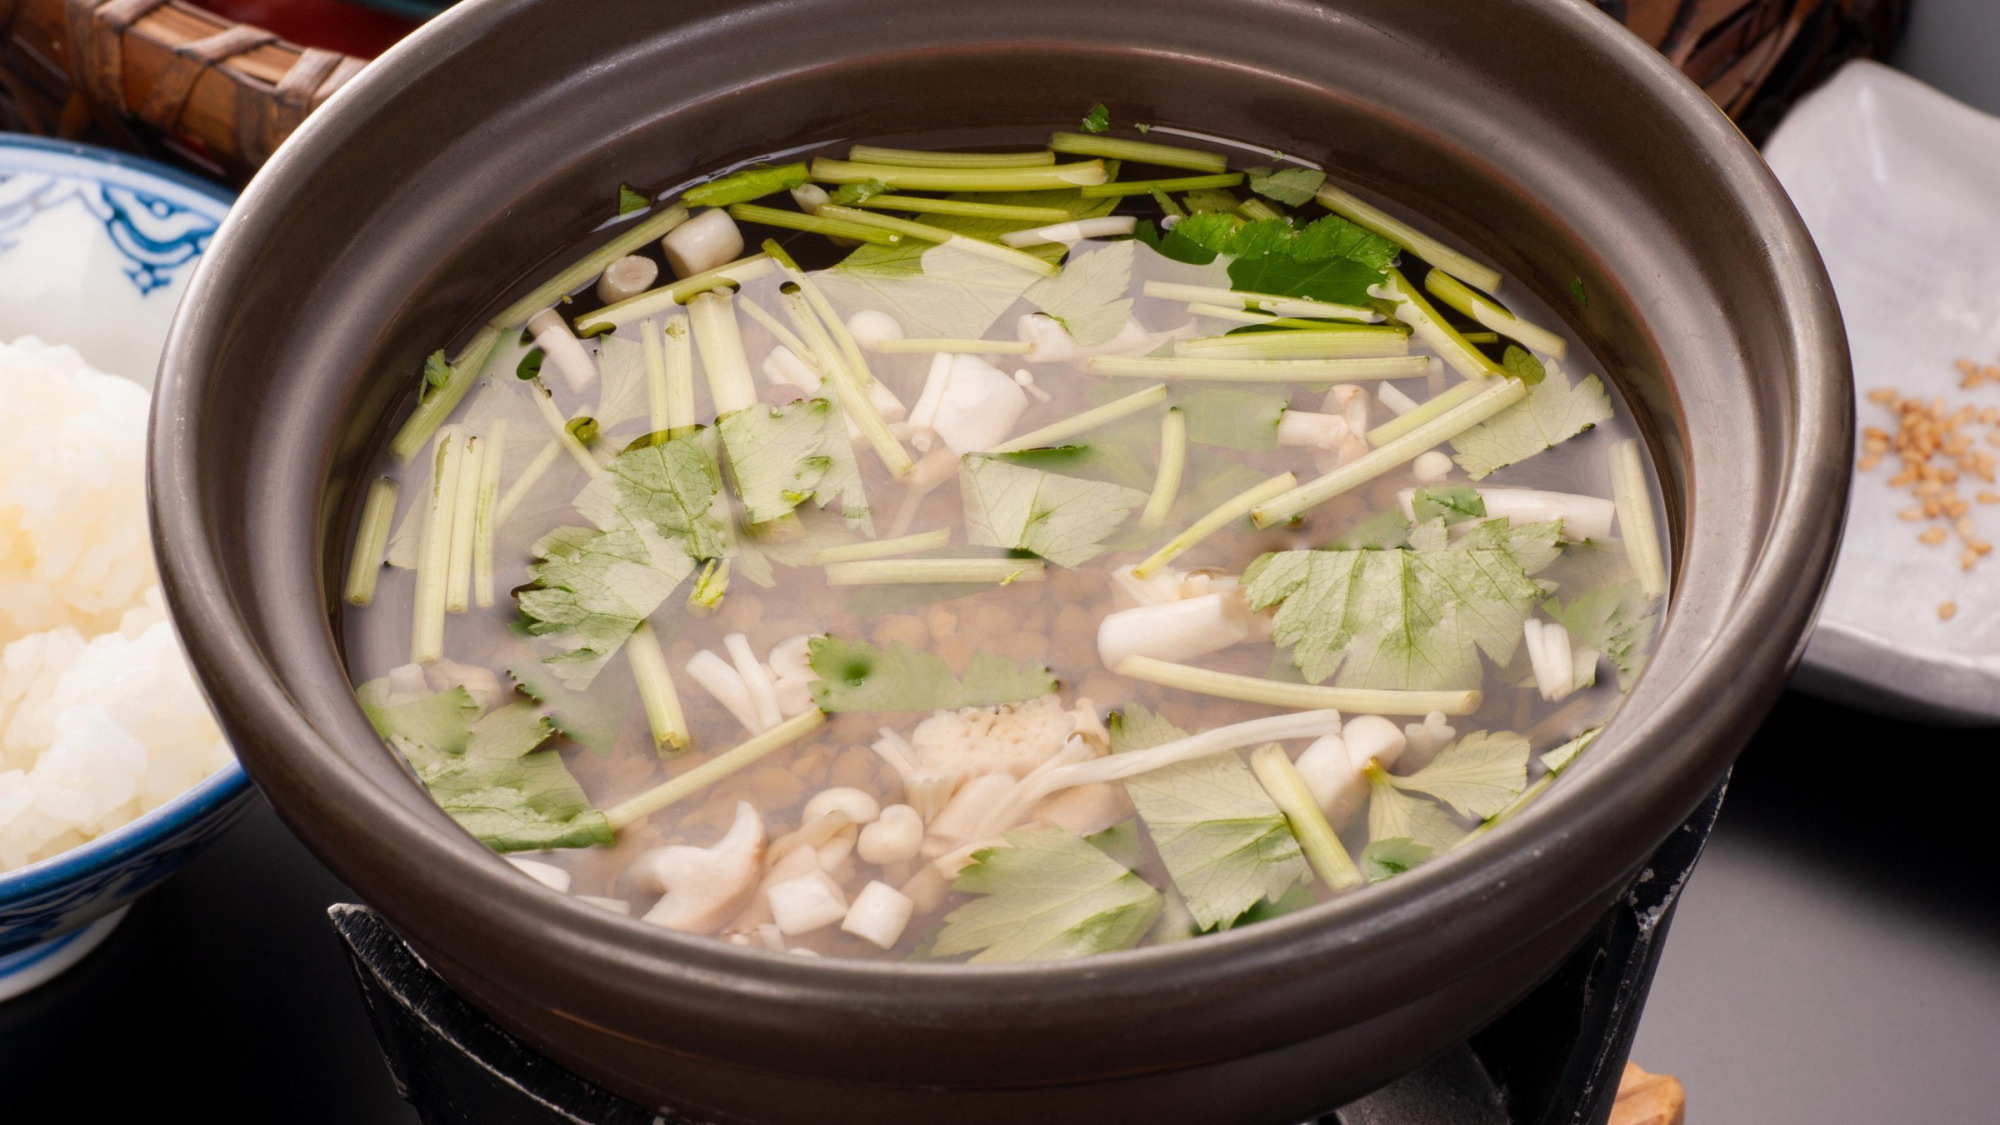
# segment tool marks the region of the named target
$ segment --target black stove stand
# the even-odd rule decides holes
[[[1423,1068],[1340,1110],[1320,1125],[1602,1125],[1608,1118],[1676,902],[1714,823],[1726,784],[1717,788],[1661,848],[1622,899],[1552,978],[1493,1024]],[[374,912],[363,906],[335,905],[329,916],[347,947],[370,1017],[400,1092],[428,1125],[692,1125],[684,1119],[658,1114],[593,1086],[527,1047],[452,992]]]

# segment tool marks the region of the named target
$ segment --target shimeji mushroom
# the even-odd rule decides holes
[[[921,434],[927,430],[955,454],[980,452],[1003,443],[1028,407],[1028,395],[1014,378],[975,355],[938,353],[934,358],[921,395],[909,415],[910,425],[917,433],[912,442],[921,450],[928,449],[928,439]]]
[[[740,229],[726,210],[718,208],[704,211],[676,227],[662,238],[662,246],[670,267],[678,278],[685,278],[717,268],[741,257],[745,245]]]
[[[915,858],[921,850],[925,829],[924,820],[915,808],[907,804],[898,804],[882,809],[879,816],[860,830],[856,850],[857,855],[865,862],[881,866],[906,862]]]
[[[847,318],[846,323],[849,333],[860,347],[874,352],[884,340],[900,340],[906,337],[902,324],[891,315],[880,310],[864,309]]]
[[[644,915],[644,921],[669,929],[691,933],[710,934],[741,909],[757,889],[765,852],[766,838],[762,819],[748,802],[739,802],[732,826],[717,843],[707,848],[677,845],[652,850],[639,857],[631,867],[644,889],[662,892],[662,898]]]
[[[1413,772],[1427,765],[1454,740],[1458,731],[1446,721],[1446,717],[1442,712],[1434,711],[1426,715],[1421,723],[1408,724],[1403,728],[1408,743],[1398,760],[1407,772]]]
[[[1396,762],[1407,745],[1407,736],[1390,721],[1377,715],[1361,715],[1348,720],[1338,733],[1320,737],[1303,752],[1294,764],[1314,797],[1336,830],[1346,822],[1366,797],[1370,786],[1363,771],[1371,761],[1386,769]]]
[[[1115,669],[1128,656],[1141,655],[1172,662],[1182,662],[1259,637],[1259,616],[1250,610],[1240,589],[1228,589],[1210,594],[1121,610],[1108,614],[1100,623],[1097,640],[1100,657],[1106,667]]]
[[[773,647],[770,666],[757,660],[745,634],[733,633],[723,639],[728,661],[707,648],[699,651],[684,665],[687,674],[721,703],[752,735],[768,730],[812,707],[810,684],[815,677],[805,659],[805,648],[811,639],[809,635],[795,636]]]
[[[1077,713],[1063,708],[1058,696],[1048,695],[1026,702],[937,712],[919,723],[908,740],[886,727],[872,747],[902,779],[905,800],[929,824],[937,820],[963,782],[975,774],[992,774],[1021,779],[1059,754],[1081,727]],[[1090,726],[1098,727],[1093,713]]]
[[[1150,353],[1169,340],[1190,338],[1197,334],[1192,320],[1173,329],[1162,332],[1151,332],[1135,318],[1130,318],[1112,339],[1102,344],[1087,346],[1079,344],[1056,318],[1040,313],[1029,313],[1017,320],[1017,339],[1031,347],[1024,359],[1030,363],[1073,363],[1095,355],[1138,356]]]
[[[561,314],[551,308],[537,313],[528,320],[526,326],[548,361],[561,373],[567,386],[572,392],[581,393],[596,385],[598,378],[597,364],[574,334]]]

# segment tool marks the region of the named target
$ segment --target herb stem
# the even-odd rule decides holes
[[[497,331],[518,330],[535,313],[555,305],[576,289],[592,281],[613,262],[630,254],[647,243],[668,233],[690,217],[687,207],[676,205],[640,221],[570,267],[542,284],[495,316],[490,323]]]
[[[903,234],[865,224],[846,221],[824,213],[835,208],[823,204],[818,214],[808,214],[751,204],[737,203],[728,208],[730,216],[741,221],[817,234],[832,238],[841,238],[881,245],[895,245],[903,240]]]
[[[1291,382],[1319,383],[1424,377],[1430,372],[1432,357],[1418,355],[1369,358],[1303,359],[1244,359],[1200,356],[1138,357],[1095,355],[1087,361],[1088,370],[1102,376],[1225,382],[1283,383]]]
[[[1650,599],[1667,593],[1667,578],[1661,545],[1649,495],[1645,486],[1645,476],[1638,439],[1627,439],[1614,445],[1611,451],[1611,470],[1618,521],[1627,556],[1643,593]]]
[[[976,238],[968,238],[950,230],[919,222],[831,204],[821,206],[819,213],[832,219],[881,230],[942,245],[948,243],[960,249],[1045,276],[1053,276],[1060,271],[1055,264],[1013,248]]]
[[[1462,336],[1457,330],[1447,323],[1399,271],[1390,268],[1387,272],[1387,280],[1376,292],[1396,302],[1396,316],[1411,327],[1415,334],[1436,351],[1444,361],[1469,379],[1487,379],[1506,376],[1506,372]]]
[[[1242,201],[1236,210],[1244,217],[1251,220],[1259,220],[1280,219],[1284,217],[1281,213],[1260,199],[1253,198]]]
[[[953,529],[946,527],[930,531],[893,538],[868,541],[823,549],[813,557],[813,564],[823,566],[836,563],[861,561],[914,553],[941,548],[949,544]]]
[[[1287,472],[1265,480],[1229,499],[1199,519],[1132,569],[1133,578],[1144,579],[1203,540],[1235,521],[1246,516],[1257,506],[1292,489],[1297,483],[1294,474]]]
[[[1324,331],[1346,331],[1358,326],[1341,322],[1276,315],[1242,308],[1196,302],[1190,302],[1187,309],[1191,315],[1211,318],[1239,324],[1259,324],[1279,328]]]
[[[959,200],[946,198],[940,199],[894,194],[882,194],[852,203],[853,207],[877,210],[904,211],[920,214],[941,214],[1038,224],[1066,221],[1073,216],[1062,208],[1026,206]]]
[[[450,504],[450,543],[445,574],[445,611],[451,614],[464,614],[469,607],[476,524],[477,497],[487,443],[479,437],[467,435],[462,442],[463,450]]]
[[[657,812],[668,807],[753,764],[772,753],[810,734],[824,723],[826,717],[816,708],[808,708],[805,712],[758,734],[735,747],[651,789],[612,807],[605,816],[615,834]]]
[[[1433,266],[1445,269],[1455,276],[1488,293],[1496,292],[1502,279],[1498,271],[1479,263],[1468,256],[1392,217],[1385,212],[1328,183],[1316,192],[1317,201],[1331,211],[1401,246]]]
[[[1107,182],[1081,187],[1079,193],[1082,198],[1112,198],[1170,192],[1225,188],[1241,184],[1244,178],[1243,173],[1223,173],[1219,174],[1170,178],[1142,181]]]
[[[495,603],[494,565],[496,532],[495,513],[508,427],[507,418],[493,419],[484,438],[474,515],[474,543],[472,565],[473,603],[480,608],[491,608]]]
[[[1363,876],[1324,814],[1306,782],[1282,746],[1272,743],[1252,752],[1250,760],[1253,771],[1273,801],[1286,816],[1293,833],[1314,869],[1332,891],[1344,891],[1362,884]]]
[[[868,394],[868,386],[874,381],[859,347],[839,315],[814,283],[773,241],[764,245],[798,292],[785,295],[787,315],[828,373],[843,411],[865,438],[889,472],[897,478],[907,477],[915,463],[890,429]]]
[[[545,421],[552,429],[556,439],[588,476],[595,476],[602,471],[602,466],[570,429],[569,422],[556,406],[550,393],[537,380],[529,389],[529,394]]]
[[[1002,558],[986,559],[923,558],[919,559],[884,559],[855,562],[837,562],[825,566],[827,584],[833,586],[935,584],[1010,584],[1016,582],[1041,582],[1045,576],[1045,564],[1039,559]]]
[[[1055,132],[1048,147],[1055,152],[1067,155],[1090,156],[1166,167],[1181,168],[1204,173],[1222,173],[1227,167],[1226,157],[1222,154],[1175,146],[1077,132]]]
[[[1139,522],[1140,528],[1153,529],[1164,523],[1178,494],[1185,469],[1187,454],[1187,432],[1185,416],[1179,407],[1172,407],[1165,412],[1162,423],[1158,472]]]
[[[829,358],[816,355],[813,349],[804,340],[759,304],[747,297],[738,296],[738,306],[776,339],[778,343],[790,350],[807,365],[823,369],[830,362]],[[822,369],[821,377],[825,377]]]
[[[650,623],[642,621],[627,641],[625,647],[656,748],[676,752],[686,749],[690,742],[690,731],[662,647]]]
[[[1368,431],[1365,436],[1370,446],[1382,446],[1476,397],[1492,385],[1489,381],[1468,379],[1458,383],[1399,415]]]
[[[1363,456],[1256,508],[1252,513],[1254,524],[1261,528],[1293,518],[1308,509],[1414,459],[1419,454],[1493,416],[1525,398],[1527,387],[1519,380],[1508,378],[1489,382],[1478,394]]]
[[[864,184],[874,181],[893,189],[971,192],[1004,192],[1066,189],[1104,183],[1108,177],[1104,164],[1097,160],[1037,167],[975,168],[926,168],[816,158],[812,163],[812,178],[823,183]]]
[[[1567,342],[1562,336],[1519,317],[1491,298],[1471,288],[1441,269],[1433,268],[1426,275],[1423,287],[1442,302],[1497,334],[1512,338],[1534,351],[1559,359],[1566,355]],[[1461,334],[1469,341],[1473,334]]]
[[[343,599],[350,605],[363,608],[371,604],[382,567],[398,495],[398,483],[384,476],[373,481],[364,501],[348,569]]]
[[[1069,764],[1050,771],[1023,796],[1037,799],[1047,793],[1079,785],[1120,780],[1183,762],[1266,742],[1318,737],[1339,731],[1341,714],[1336,710],[1312,710],[1271,716],[1223,726],[1155,746]]]
[[[589,334],[612,330],[647,318],[685,304],[697,294],[727,287],[736,287],[769,275],[775,266],[767,254],[757,253],[648,291],[578,317],[578,332]]]
[[[423,398],[389,444],[392,452],[400,463],[408,463],[422,449],[469,392],[501,339],[502,330],[490,325],[481,329],[450,364],[450,375],[444,385],[434,389],[427,398]]]
[[[992,453],[1008,453],[1054,445],[1074,436],[1135,414],[1164,402],[1169,394],[1167,384],[1160,383],[1009,440],[985,452]]]
[[[441,659],[445,627],[447,576],[450,561],[453,508],[463,456],[460,428],[453,426],[440,432],[433,456],[432,485],[420,538],[415,594],[413,606],[411,663],[422,664]]]
[[[1345,712],[1385,715],[1422,716],[1435,710],[1453,716],[1470,714],[1479,708],[1482,697],[1480,691],[1406,691],[1345,688],[1283,682],[1177,664],[1141,655],[1126,656],[1113,670],[1118,675],[1181,690],[1268,705],[1304,709],[1334,708]]]
[[[527,492],[534,486],[554,463],[563,450],[563,443],[552,439],[546,443],[501,499],[494,516],[493,523],[496,529],[505,523],[525,497]]]
[[[1005,153],[985,153],[912,150],[866,145],[855,145],[850,148],[848,159],[852,162],[866,164],[870,163],[906,167],[935,168],[1015,168],[1054,165],[1057,153],[1050,149]]]
[[[690,318],[685,315],[676,315],[668,319],[662,330],[666,387],[665,410],[667,429],[670,435],[677,436],[697,426],[692,330]]]
[[[1394,327],[1357,325],[1344,330],[1286,330],[1179,340],[1174,345],[1175,356],[1256,359],[1363,358],[1408,355],[1409,337]]]
[[[740,328],[731,297],[711,291],[692,298],[688,306],[693,339],[707,377],[711,400],[717,415],[722,416],[757,405],[758,395],[745,352]]]
[[[1147,281],[1143,288],[1144,295],[1168,300],[1247,308],[1277,315],[1375,323],[1382,321],[1382,315],[1373,309],[1303,298],[1160,281]]]
[[[906,338],[881,340],[874,347],[879,354],[937,353],[1000,355],[1026,355],[1032,351],[1032,345],[1026,342],[977,339]]]

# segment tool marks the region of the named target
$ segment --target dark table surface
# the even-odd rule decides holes
[[[1686,891],[1634,1054],[1645,1067],[1679,1075],[1689,1087],[1691,1125],[1859,1125],[2000,1122],[2000,838],[1974,772],[1995,742],[1992,732],[1943,730],[1874,718],[1796,695],[1787,696],[1744,754],[1706,858]],[[416,1120],[395,1094],[324,908],[352,897],[260,803],[221,843],[136,907],[108,943],[60,981],[0,1008],[0,1120],[66,1120],[174,1119],[191,1110],[206,1122],[393,1123]],[[2000,1],[1921,0],[1898,64],[1963,100],[2000,112]]]

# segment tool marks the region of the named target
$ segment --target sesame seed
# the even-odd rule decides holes
[[[1918,537],[1919,541],[1927,545],[1937,545],[1943,543],[1946,537],[1946,531],[1940,527],[1932,527],[1920,533]]]
[[[1946,601],[1939,604],[1937,611],[1940,619],[1946,621],[1951,620],[1957,611],[1957,606],[1955,602],[1951,601]]]

